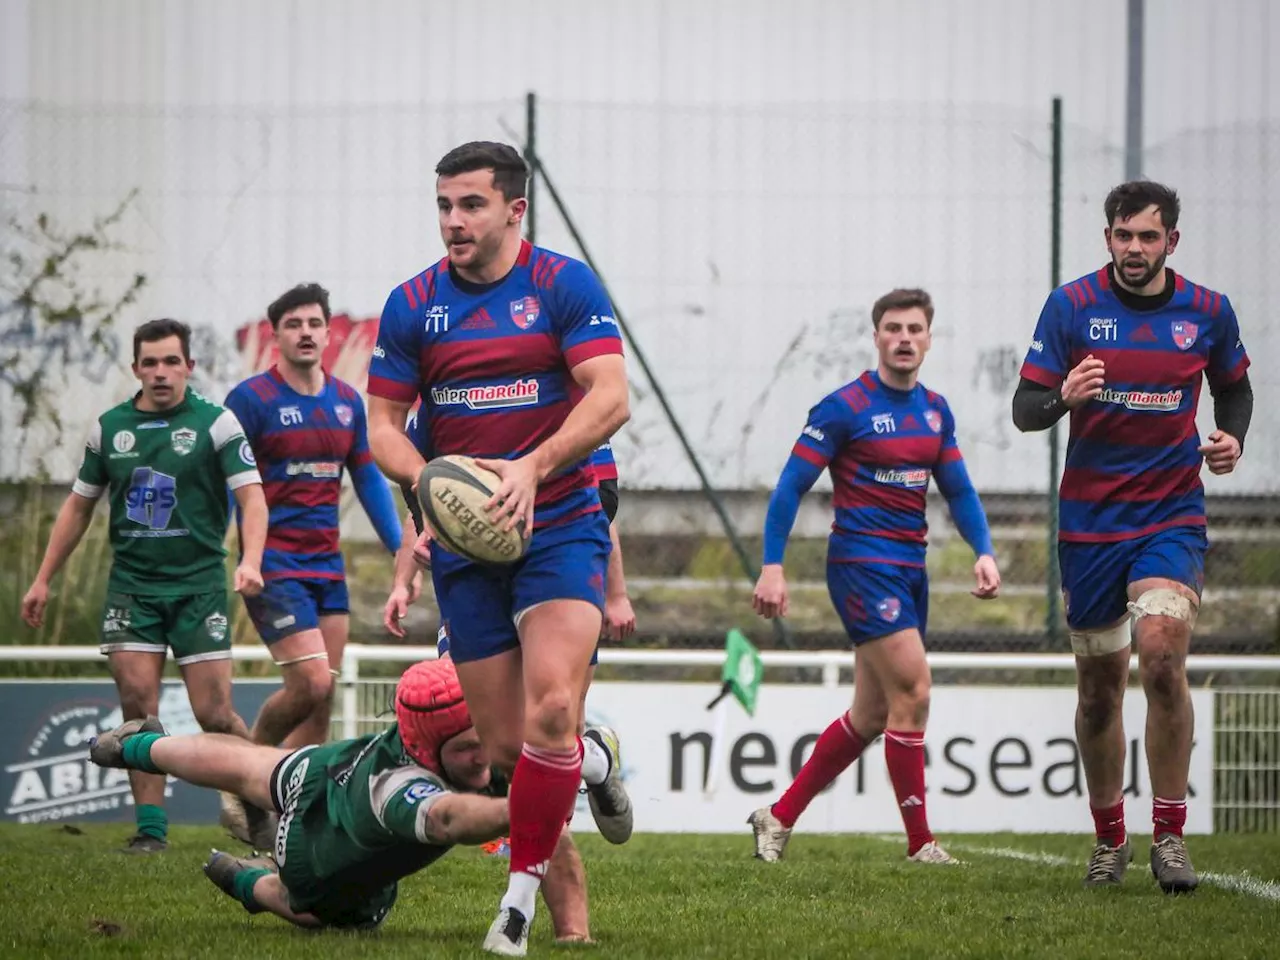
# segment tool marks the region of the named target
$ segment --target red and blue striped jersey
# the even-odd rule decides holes
[[[955,420],[944,397],[918,384],[907,392],[884,385],[876,371],[868,371],[813,406],[792,455],[820,468],[830,467],[835,515],[828,551],[828,562],[876,562],[923,567],[927,542],[926,493],[934,473],[948,463],[963,463],[955,438]]]
[[[597,483],[610,480],[616,481],[618,477],[618,471],[616,461],[612,449],[612,441],[606,441],[591,454],[590,461]]]
[[[1105,362],[1105,385],[1101,395],[1071,411],[1069,439],[1060,487],[1060,540],[1071,542],[1113,542],[1139,537],[1175,526],[1206,523],[1196,413],[1204,374],[1215,388],[1238,381],[1250,365],[1228,297],[1197,285],[1170,271],[1174,292],[1152,309],[1133,309],[1115,292],[1108,267],[1052,291],[1042,311],[1020,376],[1050,388],[1061,386],[1068,372],[1090,355]]]
[[[315,397],[294,392],[275,366],[236,385],[224,403],[239,419],[256,458],[269,510],[269,524],[263,560],[263,579],[294,578],[343,579],[345,569],[339,547],[339,507],[344,467],[353,470],[371,461],[364,404],[354,387],[327,374],[323,391]]]
[[[408,404],[420,395],[425,444],[436,456],[456,454],[478,457],[514,459],[526,455],[558,430],[582,392],[569,373],[574,366],[597,356],[622,353],[622,344],[611,306],[597,278],[584,263],[523,243],[513,271],[499,281],[478,286],[455,277],[445,259],[393,290],[385,305],[370,367],[369,394]],[[535,503],[535,528],[563,522],[602,509],[588,457],[550,476],[540,485]]]

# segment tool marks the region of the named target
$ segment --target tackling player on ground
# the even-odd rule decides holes
[[[628,417],[627,380],[613,311],[595,276],[581,262],[534,247],[520,239],[528,171],[518,152],[503,143],[469,143],[450,151],[436,167],[439,225],[448,256],[393,290],[384,309],[369,377],[371,445],[382,471],[401,484],[414,485],[426,460],[403,433],[409,407],[420,395],[428,445],[436,455],[470,454],[502,479],[490,506],[492,521],[532,531],[526,555],[509,567],[489,570],[431,544],[432,576],[443,619],[449,624],[451,652],[479,734],[500,768],[509,773],[512,848],[508,889],[483,945],[486,951],[523,956],[538,889],[557,850],[577,856],[560,838],[576,799],[584,748],[579,732],[582,693],[601,628],[610,534],[587,459]]]
[[[344,470],[349,471],[354,489],[382,542],[394,554],[401,537],[391,491],[373,461],[368,442],[364,404],[355,388],[326,372],[320,363],[329,338],[330,309],[328,292],[317,283],[297,285],[277,298],[267,309],[279,353],[279,363],[235,386],[225,403],[238,417],[256,456],[270,513],[263,565],[264,591],[245,606],[283,675],[283,687],[266,700],[252,728],[253,742],[291,747],[323,742],[328,738],[334,678],[338,674],[349,631],[348,593],[339,541],[339,508]]]
[[[253,456],[236,415],[188,390],[190,329],[176,320],[162,319],[141,324],[133,337],[133,371],[142,388],[134,397],[102,414],[94,424],[77,478],[55,522],[39,572],[23,600],[23,617],[33,628],[42,622],[51,582],[87,531],[98,499],[105,493],[110,505],[109,536],[113,554],[102,626],[102,643],[126,719],[140,719],[157,712],[164,662],[170,648],[181,670],[193,712],[202,729],[244,736],[248,733],[231,702],[232,668],[223,541],[228,524],[228,487],[243,514],[240,562],[234,574],[234,588],[248,599],[262,590],[261,564],[268,514]],[[166,849],[167,819],[163,806],[165,778],[137,773],[130,775],[138,831],[125,848],[127,852],[148,853]]]
[[[1060,491],[1059,555],[1067,620],[1076,661],[1079,699],[1075,725],[1098,839],[1084,879],[1088,886],[1118,885],[1132,856],[1123,810],[1125,742],[1122,709],[1134,641],[1147,705],[1145,744],[1153,793],[1152,872],[1165,892],[1191,891],[1199,883],[1182,841],[1194,720],[1185,664],[1202,589],[1206,538],[1202,461],[1215,474],[1232,473],[1241,453],[1254,402],[1236,316],[1226,296],[1191,283],[1165,265],[1178,243],[1179,200],[1173,190],[1154,182],[1134,181],[1117,186],[1105,200],[1106,237],[1111,263],[1052,292],[1042,311],[1013,401],[1013,420],[1021,431],[1046,429],[1070,410],[1070,433]],[[1194,421],[1204,375],[1214,398],[1215,429],[1201,445]]]
[[[432,864],[456,844],[480,844],[503,833],[508,827],[507,804],[504,798],[476,795],[490,790],[489,762],[471,721],[452,663],[448,659],[418,663],[403,674],[395,695],[395,722],[382,733],[290,751],[215,735],[168,737],[157,720],[132,721],[96,739],[89,754],[97,765],[171,774],[194,784],[234,792],[280,815],[271,859],[246,860],[214,850],[204,869],[211,880],[252,914],[266,910],[300,926],[370,929],[382,923],[395,901],[399,880]],[[586,771],[593,778],[609,774],[597,769]]]
[[[955,863],[933,837],[926,817],[924,735],[928,716],[931,678],[923,643],[927,619],[926,494],[931,478],[937,481],[958,530],[977,555],[974,596],[990,600],[1001,587],[986,518],[955,441],[955,422],[946,400],[918,383],[918,371],[931,344],[932,301],[924,290],[894,290],[876,301],[872,314],[879,366],[831,394],[813,408],[772,495],[765,523],[763,568],[752,599],[756,612],[767,618],[787,615],[789,600],[783,565],[784,550],[803,495],[829,466],[834,488],[835,520],[829,542],[827,569],[828,590],[856,652],[853,708],[836,719],[821,736],[794,782],[778,801],[750,814],[757,858],[771,862],[781,858],[794,825],[807,806],[883,732],[886,761],[908,838],[907,855],[913,862]]]

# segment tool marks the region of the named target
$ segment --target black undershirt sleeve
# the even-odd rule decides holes
[[[1026,378],[1021,378],[1012,400],[1012,416],[1015,426],[1022,432],[1037,431],[1047,429],[1059,420],[1068,410],[1062,398],[1060,387],[1049,388]]]
[[[1211,388],[1214,404],[1214,418],[1217,428],[1234,437],[1239,441],[1243,452],[1245,435],[1250,425],[1253,408],[1253,393],[1247,372],[1232,384],[1216,389]]]
[[[424,523],[421,505],[416,495],[410,486],[404,486],[402,485],[400,489],[405,503],[412,516],[416,531],[418,535],[422,535],[424,528]]]

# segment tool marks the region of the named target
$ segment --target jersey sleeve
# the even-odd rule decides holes
[[[236,415],[229,409],[223,408],[210,428],[210,432],[219,465],[231,491],[250,484],[261,484],[261,478],[258,472],[252,448]]]
[[[1237,316],[1225,294],[1222,299],[1222,329],[1210,349],[1206,373],[1212,388],[1216,390],[1231,385],[1240,379],[1249,368],[1250,361],[1242,342]]]
[[[242,431],[251,444],[260,437],[263,427],[263,404],[243,381],[230,391],[224,402],[224,407],[233,413],[240,424]]]
[[[410,403],[418,396],[420,387],[420,365],[421,331],[415,323],[401,288],[397,287],[390,294],[384,306],[370,363],[367,388],[369,395],[403,403]]]
[[[620,330],[613,314],[613,308],[599,280],[587,266],[579,261],[569,260],[557,275],[549,294],[549,302],[553,309],[552,324],[567,366],[571,369],[578,364],[593,357],[623,352]]]
[[[1052,292],[1046,301],[1039,318],[1032,341],[1020,372],[1020,376],[1046,387],[1052,388],[1060,386],[1069,370],[1071,357],[1070,338],[1071,305],[1062,288]]]
[[[367,415],[364,403],[359,394],[352,390],[349,396],[343,398],[351,405],[353,416],[353,440],[346,461],[347,468],[353,471],[374,461],[368,439]]]
[[[426,830],[429,811],[434,804],[449,792],[443,783],[423,769],[415,767],[398,767],[384,772],[370,782],[371,807],[380,824],[398,839],[409,843],[432,844],[437,842],[428,837]]]
[[[83,459],[77,476],[72,487],[73,492],[87,499],[96,500],[105,492],[109,484],[109,479],[101,451],[102,429],[100,420],[96,420],[87,439]]]
[[[808,418],[792,451],[794,455],[821,469],[827,467],[838,451],[852,439],[854,412],[844,397],[838,393],[828,396],[810,410]]]
[[[956,438],[956,423],[955,418],[947,402],[940,399],[940,411],[942,419],[941,442],[938,458],[935,464],[935,471],[944,464],[962,461],[962,456]]]

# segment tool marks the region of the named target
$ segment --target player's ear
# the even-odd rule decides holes
[[[1171,254],[1175,251],[1177,245],[1180,239],[1180,232],[1176,229],[1175,229],[1169,233],[1167,240],[1166,255]]]
[[[508,208],[508,225],[514,225],[521,222],[527,210],[528,202],[526,198],[517,198],[509,203]]]
[[[1104,228],[1104,239],[1109,252],[1111,248],[1111,229],[1108,225],[1108,227]]]
[[[188,372],[193,371],[196,365],[194,359],[187,359],[186,364]]]

